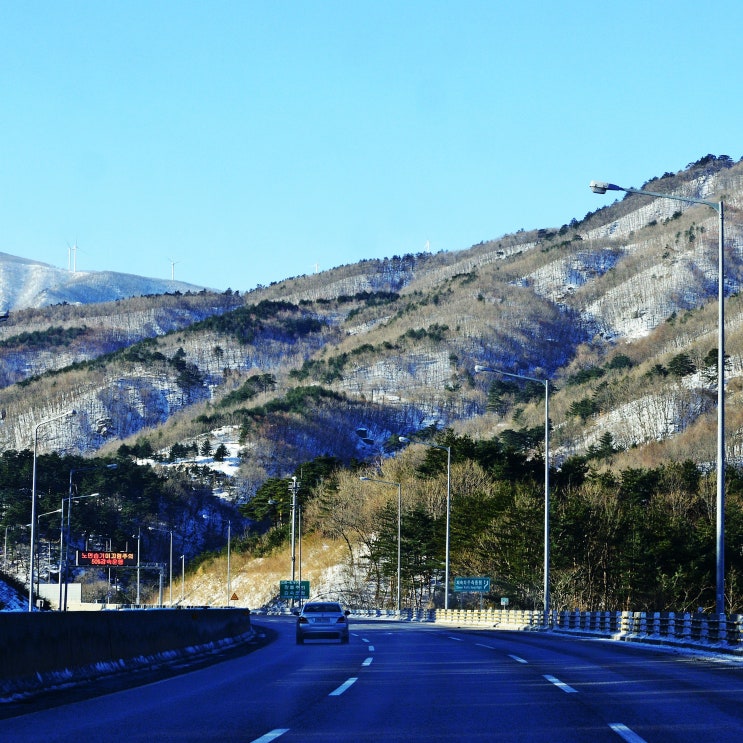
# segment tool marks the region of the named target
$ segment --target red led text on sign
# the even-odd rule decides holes
[[[78,551],[78,565],[105,566],[124,566],[136,564],[135,554],[131,552],[103,551]]]

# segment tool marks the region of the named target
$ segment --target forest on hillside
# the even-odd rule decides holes
[[[59,580],[61,533],[69,531],[68,551],[69,580],[82,581],[84,601],[97,601],[110,591],[110,571],[75,567],[75,553],[77,549],[141,552],[141,563],[148,566],[141,574],[141,593],[145,600],[157,594],[158,572],[152,567],[169,562],[170,534],[176,555],[183,555],[190,568],[195,567],[202,555],[223,548],[230,521],[239,533],[245,524],[235,508],[216,498],[206,473],[200,478],[173,468],[166,473],[137,462],[127,451],[116,457],[91,459],[53,454],[39,455],[36,462],[37,522],[37,552],[34,573],[43,582]],[[5,535],[3,571],[22,580],[27,578],[32,500],[30,494],[34,457],[31,451],[6,450],[0,454],[0,525]],[[133,603],[135,599],[135,574],[131,569],[119,568],[107,600],[120,603]]]
[[[344,468],[335,460],[317,460],[296,470],[300,482],[299,499],[306,528],[347,542],[349,560],[363,575],[363,592],[345,598],[351,606],[394,606],[397,568],[397,483],[401,494],[401,591],[403,608],[442,607],[445,566],[447,475],[447,447],[451,451],[450,576],[490,576],[492,592],[484,598],[487,606],[500,606],[500,597],[509,597],[509,609],[538,609],[543,601],[544,461],[537,432],[511,432],[488,440],[474,440],[447,430],[371,467],[366,463]],[[609,438],[586,455],[572,458],[551,473],[551,605],[556,610],[713,611],[715,602],[715,476],[704,474],[690,461],[601,473],[596,465],[614,452]],[[275,549],[287,540],[291,519],[291,501],[286,479],[269,479],[242,511],[255,522],[251,535],[244,539],[241,547],[259,554]],[[731,470],[727,482],[727,541],[733,546],[743,542],[743,477]],[[732,614],[743,612],[743,556],[733,548],[727,555],[726,610]],[[458,596],[463,603],[479,602],[479,596]]]
[[[0,449],[18,458],[19,481],[9,470],[2,525],[14,528],[28,490],[28,446],[40,424],[64,417],[64,423],[42,429],[40,453],[167,461],[174,471],[157,488],[167,491],[193,478],[199,499],[215,492],[261,524],[244,542],[259,550],[280,542],[286,527],[286,477],[293,473],[302,481],[308,525],[365,546],[364,569],[379,600],[390,600],[390,536],[396,517],[386,488],[358,482],[361,475],[402,484],[406,602],[412,606],[440,602],[443,528],[441,450],[430,450],[420,472],[413,451],[398,452],[393,431],[427,443],[449,441],[452,453],[452,572],[488,574],[514,607],[540,605],[542,550],[541,440],[548,392],[552,470],[552,593],[555,607],[680,609],[711,605],[714,462],[717,394],[716,218],[707,207],[632,195],[560,227],[515,232],[459,251],[411,254],[353,264],[260,288],[246,295],[202,293],[145,297],[86,308],[68,305],[12,313],[0,326]],[[708,198],[724,195],[726,215],[726,438],[729,544],[739,544],[739,480],[743,459],[743,305],[739,291],[743,274],[743,163],[709,155],[680,172],[648,181],[654,190]],[[189,462],[204,444],[232,437],[240,469],[227,487]],[[154,528],[186,528],[164,499],[136,517]],[[728,607],[740,610],[738,583],[740,553],[728,551]],[[64,471],[40,496],[58,499],[65,482]],[[217,540],[194,541],[195,549],[220,549]],[[224,539],[223,518],[216,514],[214,533]],[[321,460],[323,476],[315,482],[310,474]],[[117,524],[116,540],[131,528]],[[476,373],[483,364],[499,374]]]

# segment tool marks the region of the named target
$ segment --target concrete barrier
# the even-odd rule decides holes
[[[46,687],[76,676],[116,670],[130,666],[134,663],[149,664],[152,660],[180,657],[249,638],[252,632],[249,609],[233,608],[183,608],[90,612],[0,612],[0,694],[5,697],[11,694]]]

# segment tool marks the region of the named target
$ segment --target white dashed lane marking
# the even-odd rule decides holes
[[[577,693],[577,690],[553,676],[549,675],[544,675],[545,680],[546,679],[562,690],[566,693]]]
[[[269,743],[275,740],[290,730],[287,727],[282,729],[276,729],[258,738],[250,743]]]
[[[358,680],[358,677],[352,677],[346,681],[339,687],[329,694],[329,696],[340,696]]]
[[[621,723],[610,723],[609,725],[610,729],[616,733],[624,740],[628,743],[646,743],[646,741],[625,725]]]
[[[619,736],[627,743],[647,743],[643,738],[622,723],[610,723],[609,728]],[[543,677],[566,693],[578,693],[577,689],[574,688],[553,676],[546,674]],[[509,654],[508,657],[521,664],[528,664],[527,660],[515,654]],[[483,643],[474,643],[480,647],[495,650],[494,646]],[[449,639],[462,642],[462,638],[449,635]],[[372,659],[368,658],[363,665],[368,665]],[[370,651],[374,649],[370,646]]]

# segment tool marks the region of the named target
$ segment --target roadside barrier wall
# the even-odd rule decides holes
[[[250,610],[235,608],[181,608],[87,612],[0,612],[0,692],[24,685],[18,681],[30,678],[37,685],[49,675],[70,673],[75,669],[117,667],[126,666],[128,661],[181,653],[221,644],[251,634]]]

